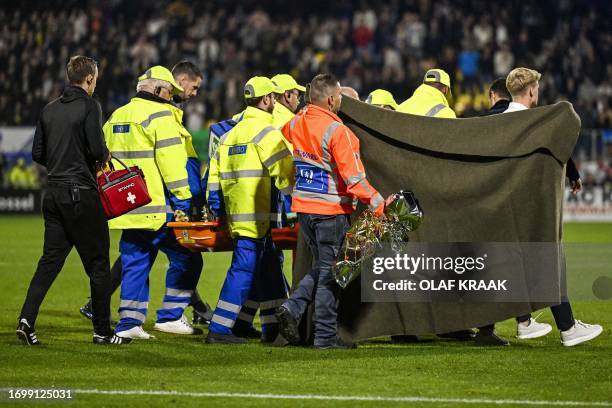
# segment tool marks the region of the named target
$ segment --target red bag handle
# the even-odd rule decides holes
[[[115,172],[115,168],[112,162],[113,159],[117,161],[129,172],[130,172],[130,170],[128,166],[118,158],[113,156],[111,152],[111,157],[108,163],[111,172]],[[107,182],[110,183],[109,173],[108,175],[104,170],[104,168],[102,168],[102,172],[105,177]]]

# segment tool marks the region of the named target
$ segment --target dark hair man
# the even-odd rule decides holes
[[[40,345],[34,327],[39,308],[46,294],[62,267],[73,246],[76,247],[90,281],[94,325],[93,343],[98,344],[122,344],[130,341],[113,336],[109,322],[110,310],[109,235],[106,217],[99,198],[95,176],[96,165],[107,162],[109,155],[101,128],[102,117],[100,106],[91,96],[95,90],[98,73],[97,63],[92,59],[84,56],[74,56],[68,62],[66,71],[69,84],[64,90],[60,98],[53,101],[44,108],[36,129],[32,150],[32,159],[48,169],[48,183],[43,202],[43,213],[45,221],[45,233],[43,253],[29,287],[20,317],[16,334],[26,345]]]

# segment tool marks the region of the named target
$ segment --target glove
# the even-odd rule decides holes
[[[181,210],[175,210],[174,213],[174,220],[177,222],[188,222],[189,220],[189,218],[186,213]]]

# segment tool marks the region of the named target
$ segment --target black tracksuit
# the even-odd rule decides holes
[[[101,127],[102,119],[100,105],[80,87],[68,86],[60,97],[47,105],[43,110],[35,132],[32,150],[33,159],[48,169],[48,186],[43,197],[43,212],[45,224],[44,249],[29,287],[20,318],[25,318],[33,327],[41,304],[48,290],[60,271],[72,247],[76,247],[90,281],[92,301],[94,333],[101,335],[111,335],[109,321],[110,309],[109,234],[106,218],[98,195],[95,174],[96,163],[104,161],[109,153],[105,143]]]

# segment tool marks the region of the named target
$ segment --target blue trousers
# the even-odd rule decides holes
[[[196,287],[203,267],[203,261],[200,253],[193,253],[178,244],[172,232],[167,228],[163,228],[157,231],[135,230],[124,230],[120,242],[121,259],[123,272],[121,289],[119,313],[120,318],[115,331],[120,332],[143,324],[147,316],[149,296],[149,273],[160,249],[169,259],[169,265],[166,275],[166,290],[161,308],[157,312],[157,322],[161,323],[180,319],[184,310],[190,303],[192,294]]]
[[[273,337],[278,331],[278,324],[274,315],[275,309],[287,298],[288,286],[282,271],[282,253],[275,248],[271,238],[268,236],[261,239],[239,238],[235,240],[232,261],[219,297],[219,300],[209,327],[210,332],[221,334],[231,334],[237,319],[241,314],[241,320],[249,320],[243,315],[248,314],[253,315],[259,306],[263,333],[269,337]]]

